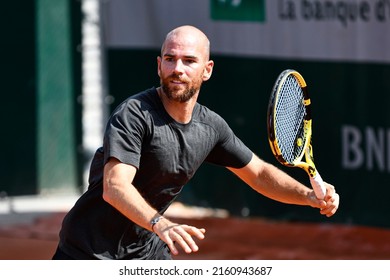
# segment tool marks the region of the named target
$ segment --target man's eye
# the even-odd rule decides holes
[[[192,59],[188,59],[184,61],[188,64],[196,63],[196,60]]]

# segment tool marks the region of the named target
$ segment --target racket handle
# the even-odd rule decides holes
[[[310,177],[310,182],[313,189],[317,198],[320,199],[324,199],[324,198],[326,194],[326,188],[324,183],[318,171],[314,177]]]

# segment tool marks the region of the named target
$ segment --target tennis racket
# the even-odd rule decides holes
[[[311,101],[307,90],[307,86],[305,81],[301,74],[296,71],[291,69],[286,69],[277,78],[270,96],[267,114],[267,119],[268,139],[272,152],[278,161],[282,164],[289,167],[297,167],[305,170],[309,176],[311,185],[318,199],[323,199],[326,193],[326,189],[323,181],[314,163],[312,144],[312,128]]]

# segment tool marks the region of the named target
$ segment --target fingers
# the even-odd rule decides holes
[[[325,184],[327,191],[326,196],[332,196],[334,195],[336,191],[335,192],[335,187],[332,185],[328,183],[325,183]]]
[[[193,237],[200,239],[204,239],[205,235],[205,229],[199,229],[195,227],[186,225],[174,224],[162,230],[159,234],[160,238],[167,244],[170,249],[172,254],[177,255],[179,252],[178,248],[181,248],[187,253],[197,252],[200,249],[194,240]]]
[[[336,192],[334,186],[327,183],[326,182],[327,189],[327,193],[324,199],[324,200],[326,204],[324,207],[321,207],[320,213],[325,216],[329,217],[333,216],[336,212],[338,210],[340,197],[339,196]]]
[[[328,196],[325,198],[326,204],[326,206],[325,207],[321,209],[320,213],[328,217],[330,217],[334,215],[338,209],[339,205],[339,195],[336,193],[335,192],[332,196]]]

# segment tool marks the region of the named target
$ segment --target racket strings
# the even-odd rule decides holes
[[[275,117],[276,139],[278,139],[278,145],[281,151],[282,156],[288,163],[292,163],[303,154],[304,145],[305,141],[304,136],[304,121],[306,113],[306,109],[303,103],[304,98],[302,89],[293,75],[289,75],[281,87],[277,104],[275,110]]]

